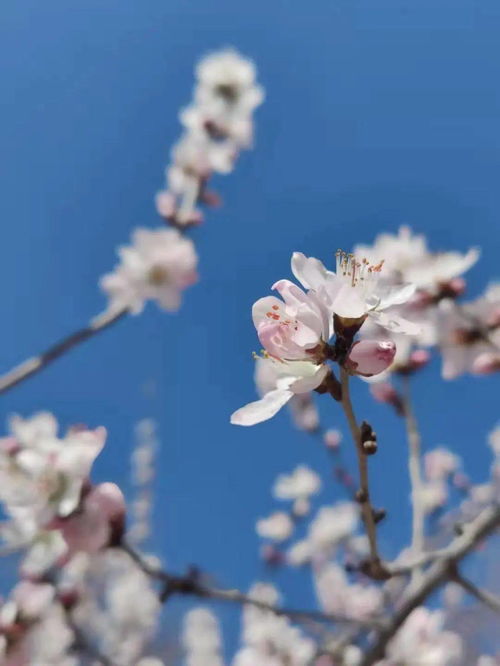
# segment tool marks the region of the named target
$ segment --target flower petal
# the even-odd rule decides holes
[[[307,257],[303,254],[295,251],[292,256],[291,267],[293,274],[300,283],[307,289],[319,289],[324,283],[327,278],[332,275],[325,267],[321,261],[313,257]]]
[[[231,417],[231,423],[236,425],[249,426],[265,421],[271,418],[290,400],[293,395],[292,391],[288,389],[276,389],[266,394],[262,399],[248,404],[234,412]]]
[[[418,325],[400,316],[393,313],[372,312],[369,313],[370,318],[375,319],[376,323],[387,330],[396,333],[408,335],[418,335],[421,331],[421,327]]]

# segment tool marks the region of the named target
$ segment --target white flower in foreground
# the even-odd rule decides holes
[[[315,431],[319,426],[319,414],[310,392],[295,394],[289,402],[289,406],[293,422],[297,428],[310,432]],[[255,359],[255,366],[254,379],[258,395],[262,397],[270,391],[274,390],[279,374],[279,369],[276,363],[269,362],[269,359],[259,357]]]
[[[439,344],[443,358],[442,376],[446,379],[453,379],[467,372],[474,374],[489,374],[500,370],[500,283],[496,283],[489,286],[484,295],[472,302],[466,303],[459,307],[453,302],[448,300],[441,302],[438,311],[438,329],[440,337]]]
[[[307,360],[314,361],[317,357],[321,357],[322,344],[330,339],[333,332],[333,311],[320,301],[311,293],[307,294],[296,285],[288,280],[280,280],[274,284],[272,288],[277,290],[282,297],[283,301],[273,296],[261,298],[252,307],[252,317],[260,342],[269,355],[282,360]]]
[[[231,423],[236,425],[251,426],[271,418],[296,394],[306,393],[315,389],[322,383],[329,371],[325,364],[317,365],[309,361],[278,361],[274,359],[268,358],[262,361],[273,365],[276,375],[274,388],[266,393],[261,399],[248,404],[234,412],[231,417]]]
[[[458,666],[461,662],[463,647],[461,638],[455,633],[443,629],[444,621],[444,614],[439,611],[431,611],[423,607],[419,607],[412,612],[396,635],[390,642],[387,649],[387,659],[379,663],[389,666],[395,663],[407,666]]]
[[[364,256],[370,263],[375,264],[383,260],[387,277],[397,283],[406,282],[414,284],[418,290],[422,290],[434,295],[451,281],[464,273],[476,263],[480,254],[478,249],[472,248],[464,254],[455,251],[434,253],[429,251],[424,236],[413,234],[409,227],[401,226],[397,235],[385,233],[378,236],[372,246],[362,245],[356,246],[354,251],[356,255]]]
[[[114,311],[126,309],[135,314],[142,312],[146,300],[155,300],[160,307],[168,311],[176,311],[180,306],[182,291],[197,281],[197,255],[192,241],[183,237],[176,229],[161,229],[154,230],[138,229],[133,233],[131,246],[123,247],[118,250],[121,262],[113,272],[102,277],[100,283],[103,290],[108,294],[110,301],[109,308]]]
[[[297,252],[292,256],[292,271],[297,280],[317,298],[327,309],[343,319],[350,320],[357,320],[359,326],[368,316],[385,329],[400,333],[415,334],[419,332],[418,326],[406,320],[393,310],[389,312],[384,311],[407,302],[416,290],[413,284],[400,284],[396,285],[384,276],[384,262],[382,261],[374,265],[362,257],[338,251],[336,255],[337,264],[335,273],[327,270],[319,260]]]
[[[315,472],[305,465],[299,465],[290,475],[280,475],[277,479],[273,487],[273,494],[277,499],[288,500],[295,500],[303,498],[309,498],[310,496],[318,493],[321,487],[321,481],[319,477]]]
[[[288,513],[282,512],[275,512],[267,518],[258,520],[256,524],[256,529],[257,533],[260,537],[269,539],[280,542],[289,538],[293,531],[294,525],[292,520]]]

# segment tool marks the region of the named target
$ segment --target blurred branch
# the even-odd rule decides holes
[[[257,599],[243,593],[236,589],[224,589],[212,587],[205,584],[200,580],[200,573],[194,569],[184,576],[175,576],[149,564],[143,557],[128,544],[124,543],[120,546],[138,565],[145,574],[163,583],[163,588],[160,593],[161,602],[166,602],[172,595],[185,595],[242,605],[250,605],[264,611],[268,611],[280,616],[285,616],[295,621],[310,620],[326,623],[338,623],[347,624],[351,623],[371,629],[377,628],[382,629],[384,625],[381,621],[375,618],[367,620],[335,614],[324,613],[320,611],[310,610],[292,609],[274,605]]]
[[[124,309],[112,313],[107,311],[91,320],[88,326],[78,330],[53,345],[39,355],[28,359],[0,377],[0,393],[4,393],[18,384],[39,372],[54,361],[85,341],[114,324],[124,317],[129,310]]]
[[[424,508],[422,500],[421,446],[421,440],[417,422],[413,411],[411,395],[411,381],[409,376],[402,376],[403,389],[402,406],[406,427],[409,451],[408,465],[411,484],[412,512],[413,510],[412,523],[412,539],[411,548],[413,555],[418,555],[422,553],[424,548]],[[412,574],[413,578],[418,578],[420,572],[418,567],[414,567]]]
[[[453,581],[458,584],[467,592],[474,597],[480,602],[484,604],[493,611],[500,614],[500,599],[496,596],[488,591],[477,587],[460,573],[457,569],[452,576]]]
[[[417,583],[410,584],[403,595],[397,610],[389,621],[388,626],[378,633],[372,646],[365,654],[359,666],[371,666],[384,657],[387,645],[413,610],[422,604],[431,593],[451,578],[453,580],[454,573],[461,560],[467,555],[486,537],[500,527],[500,504],[495,504],[486,508],[471,522],[463,527],[463,534],[455,539],[445,551],[446,553],[425,572]]]

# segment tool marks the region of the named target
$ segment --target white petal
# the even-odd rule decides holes
[[[302,285],[308,289],[317,289],[322,286],[330,273],[326,269],[321,261],[313,257],[306,257],[303,253],[296,252],[292,254],[291,266],[292,272],[296,278]]]
[[[262,422],[271,418],[290,400],[293,395],[293,391],[286,389],[276,389],[266,394],[262,399],[248,404],[234,412],[231,417],[231,423],[236,425],[249,426]]]
[[[379,296],[380,298],[380,302],[376,309],[380,310],[385,309],[391,306],[406,303],[413,295],[417,286],[410,283],[397,286],[392,286],[388,285],[387,287],[381,289]]]
[[[375,319],[376,323],[387,330],[396,333],[408,335],[417,335],[421,332],[421,328],[419,325],[407,320],[400,316],[392,313],[370,312],[369,315],[372,319]]]

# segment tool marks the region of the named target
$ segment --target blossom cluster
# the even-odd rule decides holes
[[[148,661],[140,659],[145,646],[155,628],[159,610],[159,602],[150,580],[121,546],[125,530],[125,500],[117,485],[107,482],[94,485],[90,478],[91,466],[106,442],[105,428],[89,429],[84,426],[74,426],[61,436],[55,417],[49,413],[39,413],[27,419],[14,415],[10,420],[10,435],[0,439],[0,499],[6,519],[0,528],[3,546],[10,551],[19,551],[23,554],[19,569],[21,580],[0,607],[0,661],[7,666],[75,666],[80,663],[74,651],[79,644],[90,646],[119,666],[148,666]],[[162,666],[158,660],[153,659],[149,666]]]
[[[133,232],[131,244],[118,249],[120,261],[114,271],[101,277],[100,284],[109,299],[109,310],[113,313],[127,312],[139,314],[147,301],[155,301],[161,309],[171,312],[179,310],[183,291],[198,281],[197,267],[198,257],[193,241],[184,235],[188,228],[203,221],[199,204],[214,205],[220,203],[219,196],[206,188],[212,173],[226,174],[232,172],[240,150],[251,147],[253,132],[253,111],[262,103],[264,96],[263,90],[256,82],[255,65],[232,48],[208,54],[196,67],[196,84],[192,103],[179,114],[185,132],[172,150],[172,162],[166,169],[167,187],[156,195],[156,206],[159,214],[170,228],[147,229],[139,228]]]

